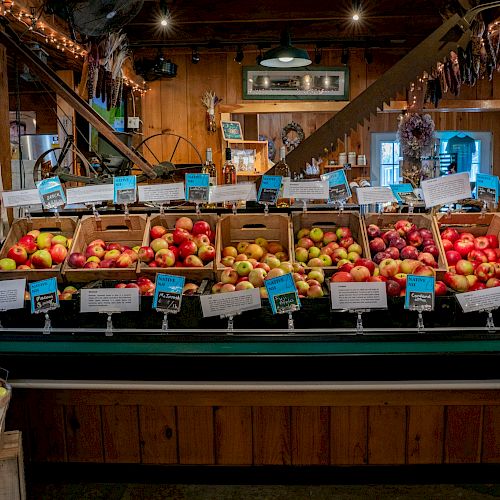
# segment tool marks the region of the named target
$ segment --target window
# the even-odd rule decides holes
[[[380,186],[388,186],[391,184],[398,184],[400,175],[399,170],[400,165],[399,162],[399,143],[395,141],[382,141],[380,144],[381,172]]]

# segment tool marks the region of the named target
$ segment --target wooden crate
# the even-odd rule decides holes
[[[182,216],[191,218],[195,222],[202,220],[208,222],[212,230],[216,232],[216,243],[217,241],[217,226],[218,216],[215,214],[201,214],[199,215],[191,213],[168,213],[164,214],[156,214],[149,217],[141,246],[149,246],[151,241],[150,234],[150,229],[156,225],[161,225],[172,231],[178,218]],[[206,264],[203,268],[187,267],[169,267],[165,268],[151,267],[144,263],[139,263],[138,270],[140,274],[148,277],[154,280],[157,273],[164,273],[168,274],[181,275],[187,278],[201,280],[205,278],[213,279],[215,271],[215,261]]]
[[[358,212],[351,212],[347,211],[339,212],[315,212],[309,212],[293,213],[292,218],[293,233],[292,236],[295,247],[295,236],[301,228],[306,228],[319,227],[325,231],[334,231],[339,227],[345,226],[350,228],[355,241],[360,244],[363,250],[363,257],[371,258],[365,229]],[[323,269],[328,273],[337,269],[337,266],[325,266]],[[293,262],[296,262],[294,256],[293,257]]]
[[[7,395],[0,399],[0,449],[3,442],[4,437],[5,423],[6,415],[9,404],[11,397],[11,386],[1,379],[0,380],[0,387],[4,387],[8,390]]]
[[[141,214],[131,214],[129,217],[118,215],[102,215],[98,220],[93,216],[83,216],[78,225],[73,242],[72,251],[84,253],[88,244],[95,239],[102,239],[107,243],[115,242],[132,247],[141,245],[144,238],[144,234],[147,224],[147,215]],[[63,266],[63,276],[68,282],[79,283],[105,279],[128,280],[136,278],[138,262],[128,268],[90,269],[74,269],[70,267],[67,258]]]
[[[22,500],[26,499],[26,491],[24,471],[24,465],[22,443],[22,435],[20,431],[13,431],[5,433],[5,441],[0,448],[0,500]]]
[[[29,221],[26,219],[17,219],[13,223],[0,252],[0,259],[5,258],[10,247],[16,243],[20,238],[32,230],[39,230],[43,232],[50,232],[55,235],[60,234],[69,238],[73,238],[77,227],[78,217],[68,217],[66,216],[57,218],[53,217],[46,217],[34,218]],[[25,278],[29,281],[35,281],[55,277],[61,278],[61,273],[62,265],[58,264],[49,269],[15,270],[12,271],[0,270],[0,280],[7,279],[16,279]],[[68,254],[70,253],[71,249],[69,249]]]
[[[445,229],[449,227],[457,229],[460,232],[469,232],[476,236],[483,236],[487,234],[493,234],[500,238],[500,214],[496,213],[489,213],[483,214],[477,213],[456,213],[446,214],[448,213],[437,214],[434,219],[436,230],[439,234]],[[449,266],[443,249],[443,254],[447,267]],[[437,240],[442,248],[442,243],[440,235]]]
[[[220,263],[222,256],[222,249],[227,246],[234,246],[241,241],[252,241],[259,237],[263,237],[270,242],[278,242],[282,244],[286,251],[290,253],[293,249],[293,241],[290,228],[291,228],[290,219],[287,214],[268,214],[267,216],[263,214],[232,214],[221,217],[218,224],[218,233],[216,249],[216,265],[217,279],[220,279],[221,272],[226,268]]]
[[[395,223],[399,220],[408,220],[416,225],[419,229],[423,228],[431,230],[434,240],[439,251],[439,255],[437,260],[438,264],[436,271],[447,271],[446,261],[435,222],[432,216],[425,214],[388,214],[384,213],[380,214],[373,214],[366,214],[364,218],[365,228],[365,233],[367,225],[374,224],[379,226],[382,231],[394,228]]]

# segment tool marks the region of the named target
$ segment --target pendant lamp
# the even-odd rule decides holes
[[[281,68],[290,68],[307,66],[311,64],[312,62],[306,50],[300,49],[293,46],[292,47],[290,33],[286,30],[281,34],[280,46],[269,50],[265,52],[261,61],[260,60],[260,65],[268,67]]]

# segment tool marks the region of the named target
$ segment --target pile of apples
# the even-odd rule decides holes
[[[272,269],[279,268],[281,263],[289,261],[289,256],[286,250],[280,242],[268,242],[264,237],[258,237],[253,241],[241,241],[234,245],[230,245],[223,248],[220,263],[226,267],[232,267],[240,262],[245,262],[250,263],[251,268],[263,268],[268,272]],[[247,263],[242,267],[248,267]]]
[[[171,232],[163,226],[158,225],[151,228],[150,233],[151,244],[139,248],[138,253],[139,260],[151,267],[203,267],[214,260],[216,251],[213,245],[215,241],[215,233],[207,222],[202,220],[194,222],[188,217],[181,217],[175,222],[175,227]]]
[[[438,267],[439,250],[433,237],[431,230],[424,228],[417,228],[415,224],[407,220],[399,220],[394,225],[394,229],[383,231],[375,224],[368,225],[367,231],[372,259],[376,264],[380,264],[385,259],[417,260],[421,262],[425,265],[434,268]]]
[[[317,227],[312,228],[303,228],[299,230],[296,236],[295,253],[295,260],[309,267],[322,267],[336,265],[340,260],[347,259],[353,263],[362,256],[362,246],[353,239],[350,228],[346,227],[338,227],[335,232],[331,231],[324,232],[321,228]]]
[[[446,228],[441,233],[441,238],[450,270],[444,275],[444,280],[449,287],[458,292],[473,291],[500,286],[500,251],[498,237],[494,234],[476,237],[467,231],[460,232],[454,228]]]
[[[71,253],[68,259],[68,265],[73,268],[93,269],[122,268],[128,268],[133,266],[138,260],[138,253],[139,247],[131,248],[116,242],[106,243],[101,239],[96,239],[89,243],[86,248],[84,253],[78,252]]]
[[[300,297],[319,298],[323,296],[324,292],[322,286],[325,280],[324,270],[321,268],[313,268],[307,273],[303,266],[297,263],[283,262],[277,267],[267,270],[263,267],[259,267],[253,268],[252,263],[247,260],[235,262],[232,267],[226,268],[221,275],[221,281],[213,285],[211,291],[212,294],[221,293],[226,293],[256,288],[260,288],[260,294],[262,298],[267,298],[267,290],[265,287],[265,281],[269,279],[292,273],[295,284]]]
[[[406,291],[406,286],[407,276],[411,275],[435,277],[435,268],[424,264],[420,260],[410,259],[403,260],[388,258],[383,260],[378,264],[369,259],[361,258],[354,263],[347,261],[339,262],[339,270],[330,279],[331,282],[385,282],[388,296],[404,296]],[[445,295],[447,291],[445,283],[441,281],[436,281],[435,286],[435,296]]]
[[[115,285],[115,288],[135,288],[139,289],[139,296],[153,296],[155,292],[155,283],[147,277],[140,276],[136,281],[126,282],[121,282]],[[198,290],[199,286],[193,283],[185,283],[183,290],[183,295],[190,295],[194,294]]]
[[[62,263],[65,259],[72,242],[72,238],[67,238],[61,234],[55,235],[49,232],[41,232],[38,230],[32,230],[22,237],[12,246],[8,250],[6,258],[0,259],[0,270],[14,270],[49,269]]]

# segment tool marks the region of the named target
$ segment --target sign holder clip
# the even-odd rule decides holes
[[[130,219],[130,215],[128,205],[128,203],[124,203],[124,215],[126,220],[128,220]]]
[[[482,312],[486,312],[487,314],[486,328],[489,333],[493,333],[496,331],[496,327],[494,323],[493,312],[496,309],[486,309],[479,311]]]
[[[411,202],[410,201],[408,208],[408,214],[412,215],[414,212],[414,204]]]
[[[200,203],[198,202],[196,202],[196,206],[195,211],[196,215],[201,215]]]
[[[43,329],[43,335],[49,335],[51,332],[51,322],[50,317],[48,311],[47,311],[43,314],[45,314],[45,321]]]
[[[225,315],[220,315],[221,319],[225,319],[226,318],[228,319],[227,330],[227,335],[234,335],[234,316],[240,315],[242,313],[240,312],[235,312],[237,313],[233,313]]]
[[[107,317],[105,335],[106,337],[110,337],[114,335],[113,333],[113,329],[112,316],[113,312],[105,311],[105,314],[107,314]]]
[[[357,315],[356,326],[356,334],[359,335],[364,335],[364,328],[363,324],[362,315],[363,313],[370,312],[370,309],[357,309],[353,310],[348,311]]]
[[[417,324],[417,329],[418,333],[425,333],[425,330],[423,318],[423,312],[430,309],[425,308],[421,306],[419,306],[414,308],[411,310],[417,311],[418,315]]]
[[[307,211],[307,200],[303,199],[305,200],[302,200],[303,208],[302,206],[303,210],[303,213],[306,213]]]
[[[483,201],[483,203],[481,209],[481,213],[479,218],[485,218],[487,211],[488,205],[487,201]]]
[[[26,207],[23,207],[24,216],[29,224],[33,223],[32,222],[31,214],[29,208],[29,206],[24,206]]]
[[[162,327],[162,332],[166,333],[167,332],[169,327],[168,322],[168,312],[164,312],[163,314]]]
[[[264,203],[264,215],[267,216],[269,215],[269,205],[268,203]]]

